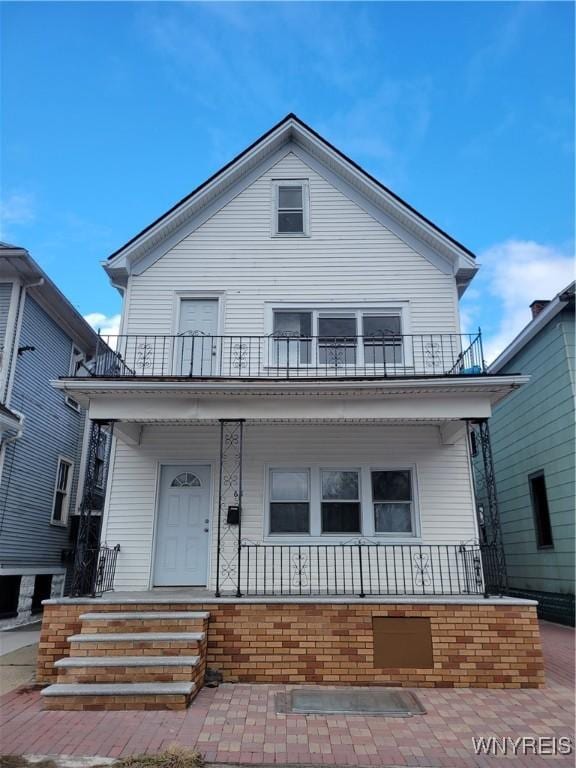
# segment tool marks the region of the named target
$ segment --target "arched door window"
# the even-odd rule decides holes
[[[171,487],[184,488],[201,487],[201,482],[195,474],[188,472],[183,472],[176,476],[171,483]]]

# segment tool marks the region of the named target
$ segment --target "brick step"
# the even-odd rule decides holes
[[[137,632],[125,633],[117,632],[114,633],[76,634],[69,637],[70,653],[71,657],[90,656],[117,655],[131,656],[138,655],[177,655],[186,651],[186,655],[202,653],[206,636],[204,632]]]
[[[190,656],[178,655],[176,656],[105,656],[71,657],[58,660],[55,665],[58,671],[58,683],[105,683],[188,682],[192,681],[200,688],[203,681],[204,665],[200,656]]]
[[[41,691],[45,709],[56,710],[181,710],[187,707],[197,691],[197,686],[192,682],[169,682],[167,683],[138,683],[54,684]]]
[[[201,631],[205,629],[210,615],[208,612],[190,612],[168,611],[140,612],[119,612],[93,612],[80,615],[82,626],[81,632],[89,634],[99,633],[130,632],[172,632]]]

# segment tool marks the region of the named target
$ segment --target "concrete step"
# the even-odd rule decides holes
[[[49,686],[41,692],[46,709],[61,710],[140,710],[185,709],[197,691],[197,686],[192,682],[153,683],[99,683],[93,684],[81,683],[63,684],[59,683]]]
[[[61,668],[110,666],[143,666],[147,667],[160,666],[196,666],[200,661],[200,656],[195,655],[189,656],[179,656],[108,656],[74,657],[62,658],[54,663],[54,667]]]
[[[155,612],[97,612],[87,613],[80,616],[82,622],[81,633],[86,634],[104,633],[155,632],[178,632],[201,631],[207,628],[209,612],[164,612],[157,611]]]
[[[58,683],[66,684],[71,683],[124,683],[193,682],[200,687],[203,681],[204,669],[201,657],[197,655],[191,656],[177,655],[175,656],[103,656],[71,657],[59,660],[54,664],[58,671]]]
[[[150,621],[170,619],[197,620],[207,620],[210,616],[210,612],[158,611],[136,612],[119,612],[94,612],[82,614],[79,617],[81,621],[92,621],[96,620],[115,621],[135,620],[136,619]]]
[[[181,654],[190,655],[200,652],[205,642],[206,634],[202,632],[117,632],[113,633],[85,633],[73,635],[68,638],[71,656],[103,656],[112,654],[129,656],[140,655],[177,655]]]

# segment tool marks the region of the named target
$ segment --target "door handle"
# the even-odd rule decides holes
[[[208,528],[204,528],[204,532],[208,533],[209,531],[209,529]]]

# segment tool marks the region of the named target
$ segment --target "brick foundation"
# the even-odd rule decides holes
[[[86,612],[126,610],[135,611],[210,611],[207,658],[208,666],[222,671],[225,682],[308,683],[435,687],[533,688],[544,684],[544,667],[535,605],[508,602],[496,603],[354,603],[269,602],[265,603],[237,602],[111,604],[89,600],[84,603],[64,602],[45,605],[39,648],[37,676],[38,683],[53,683],[56,679],[55,661],[69,654],[68,636],[80,632],[79,615]],[[376,669],[373,664],[372,618],[387,617],[427,617],[430,621],[433,649],[433,667],[425,669]]]

